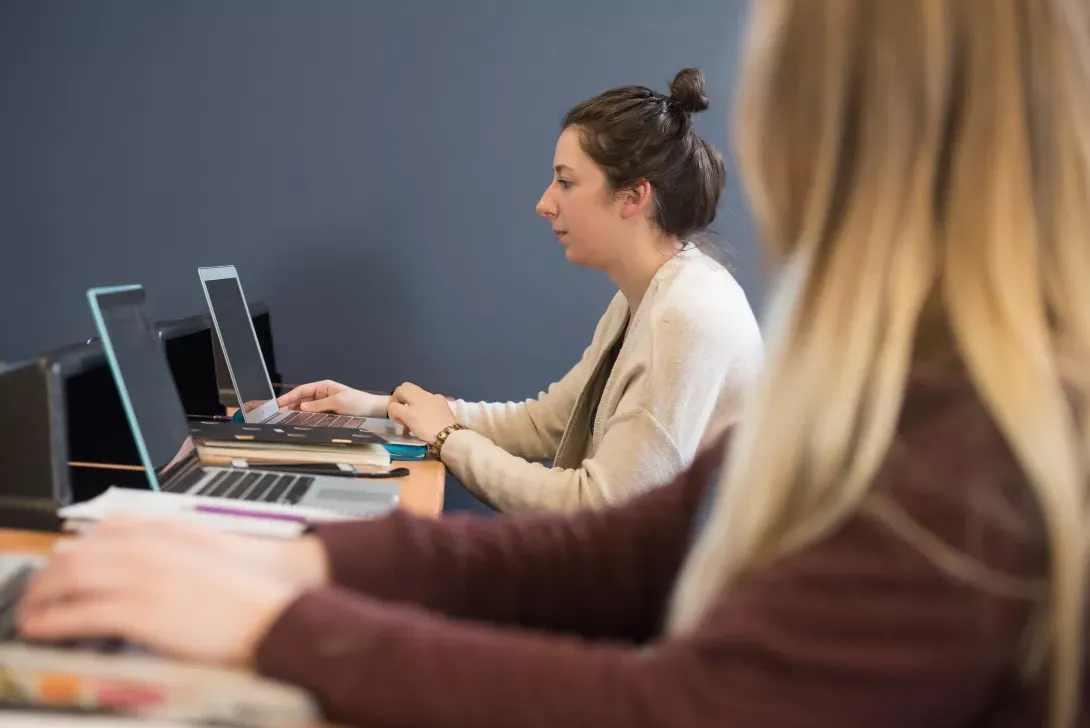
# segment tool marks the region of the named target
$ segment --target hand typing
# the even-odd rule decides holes
[[[299,386],[277,399],[280,408],[310,412],[327,412],[344,415],[372,417],[386,417],[389,397],[367,393],[330,380],[325,380]]]
[[[247,665],[273,622],[300,593],[327,580],[326,556],[315,538],[287,541],[246,538],[168,521],[126,518],[102,523],[87,536],[62,542],[44,569],[30,583],[18,610],[18,630],[27,638],[49,641],[88,638],[122,638],[163,654],[213,663]]]
[[[408,428],[416,437],[429,443],[434,442],[439,432],[448,426],[456,423],[455,417],[446,398],[440,395],[430,393],[411,383],[405,383],[396,389],[391,398],[388,408],[390,418]]]

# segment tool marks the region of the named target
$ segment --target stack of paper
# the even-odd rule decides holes
[[[198,444],[197,449],[202,462],[211,465],[224,465],[233,460],[246,460],[251,463],[301,462],[324,463],[342,463],[351,465],[361,472],[388,472],[391,465],[390,453],[382,445],[355,445],[349,446],[327,445],[308,445],[271,442],[215,441],[206,441]]]
[[[64,529],[79,531],[96,522],[114,515],[134,515],[185,520],[219,530],[248,535],[278,538],[292,538],[301,535],[309,523],[337,520],[345,520],[345,516],[297,505],[292,506],[191,495],[112,487],[94,499],[59,509],[58,514],[64,521]]]

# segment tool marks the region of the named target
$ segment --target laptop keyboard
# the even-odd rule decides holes
[[[0,642],[12,640],[16,638],[16,609],[21,596],[36,568],[31,562],[24,563],[22,558],[14,555],[8,556],[0,555]]]
[[[276,424],[281,425],[289,425],[297,427],[314,427],[359,429],[362,425],[365,418],[361,417],[316,413],[294,412]]]
[[[143,652],[137,646],[115,638],[95,638],[73,639],[45,642],[28,640],[19,636],[16,626],[16,613],[19,602],[30,580],[39,568],[39,563],[29,560],[17,555],[0,555],[0,643],[14,642],[58,648],[67,648],[94,651],[104,653]]]
[[[192,478],[188,478],[171,486],[167,490],[211,497],[290,505],[297,504],[306,495],[314,481],[314,477],[268,472],[249,472],[245,470],[231,470],[225,469],[216,472],[212,479],[195,491],[190,491],[194,480],[202,479],[205,475],[205,471],[197,471]]]

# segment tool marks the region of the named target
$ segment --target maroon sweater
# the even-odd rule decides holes
[[[1016,675],[1017,658],[1033,606],[1026,600],[1003,598],[948,577],[914,547],[862,514],[822,541],[726,591],[696,630],[679,638],[662,632],[669,597],[691,542],[693,517],[722,459],[722,446],[704,454],[675,482],[615,509],[578,514],[424,520],[400,514],[374,522],[329,525],[317,531],[328,549],[334,585],[304,594],[283,614],[260,645],[256,659],[260,672],[309,688],[332,720],[365,726],[640,727],[906,727],[1043,725],[1041,691],[1021,684]],[[967,384],[917,381],[910,387],[894,445],[874,485],[938,538],[1003,573],[1040,577],[1048,567],[1037,510],[1008,447]]]

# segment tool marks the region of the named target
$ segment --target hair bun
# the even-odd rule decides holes
[[[670,85],[670,98],[677,103],[685,113],[690,114],[701,112],[709,108],[709,102],[705,93],[704,76],[700,70],[692,68],[686,68],[679,72],[674,78]]]

